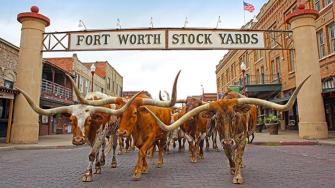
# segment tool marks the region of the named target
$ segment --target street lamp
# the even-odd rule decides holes
[[[240,66],[241,72],[242,70],[243,80],[243,91],[245,97],[246,95],[246,83],[245,76],[245,72],[247,68],[245,63],[243,61]]]
[[[90,68],[91,73],[92,75],[92,79],[91,92],[93,92],[94,80],[94,74],[96,70],[96,68],[94,64],[92,64]]]
[[[79,20],[78,28],[79,27],[84,27],[85,32],[87,29],[85,23],[84,24],[83,20]]]
[[[201,99],[203,102],[204,96],[204,88],[202,84],[201,85],[202,91],[202,95]]]

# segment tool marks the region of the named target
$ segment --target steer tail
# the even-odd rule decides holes
[[[113,136],[115,135],[111,135],[107,138],[105,139],[107,139],[106,144],[106,155],[110,153],[112,151],[113,145]]]

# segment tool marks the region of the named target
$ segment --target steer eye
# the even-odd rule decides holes
[[[89,112],[88,108],[87,110],[86,108],[85,112]]]

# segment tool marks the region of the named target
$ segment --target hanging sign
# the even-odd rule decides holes
[[[126,29],[122,30],[96,31],[70,32],[69,35],[69,50],[194,50],[231,49],[260,49],[265,48],[264,41],[264,33],[260,31],[234,30],[213,29]]]

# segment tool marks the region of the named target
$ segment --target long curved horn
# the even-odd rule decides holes
[[[152,99],[146,99],[148,98],[143,99],[143,103],[141,104],[146,105],[150,105],[164,107],[169,107],[173,106],[176,102],[177,90],[177,83],[179,75],[181,71],[181,69],[176,76],[174,82],[172,92],[172,96],[171,100],[163,101],[156,100]]]
[[[24,97],[27,101],[31,107],[36,113],[44,115],[53,115],[59,113],[72,113],[72,109],[71,106],[55,107],[57,108],[47,109],[43,109],[36,105],[30,97],[26,92],[19,88],[15,88],[20,91],[21,95],[22,93]]]
[[[160,128],[161,128],[166,131],[171,131],[178,128],[179,127],[186,121],[193,116],[198,114],[199,113],[203,111],[209,110],[210,106],[210,103],[209,103],[202,105],[195,108],[185,114],[180,118],[176,121],[170,125],[167,125],[162,122],[156,115],[145,106],[144,107],[153,117],[156,121]]]
[[[71,83],[75,93],[77,97],[81,104],[91,105],[96,106],[100,106],[102,105],[116,103],[117,100],[121,100],[123,98],[121,97],[111,97],[111,96],[105,99],[97,100],[88,100],[83,97],[80,93],[80,92],[75,83],[75,82],[70,75],[66,74]]]
[[[92,106],[92,110],[93,114],[95,112],[99,112],[106,113],[112,115],[118,115],[122,113],[128,109],[128,108],[138,95],[140,95],[143,91],[136,93],[131,99],[130,98],[127,102],[122,108],[116,110],[104,107],[102,107]]]
[[[161,89],[159,92],[159,99],[160,101],[164,101],[164,100],[161,94]],[[170,100],[170,97],[168,92],[164,90],[164,92],[166,95],[167,100]]]
[[[265,108],[269,108],[280,111],[284,111],[290,109],[293,105],[295,101],[300,90],[304,84],[311,76],[310,74],[308,77],[304,79],[302,83],[296,88],[289,100],[285,105],[282,105],[260,99],[254,98],[237,98],[238,104],[253,104],[265,107]]]
[[[161,95],[161,90],[159,90],[159,100],[162,101],[164,100]]]

